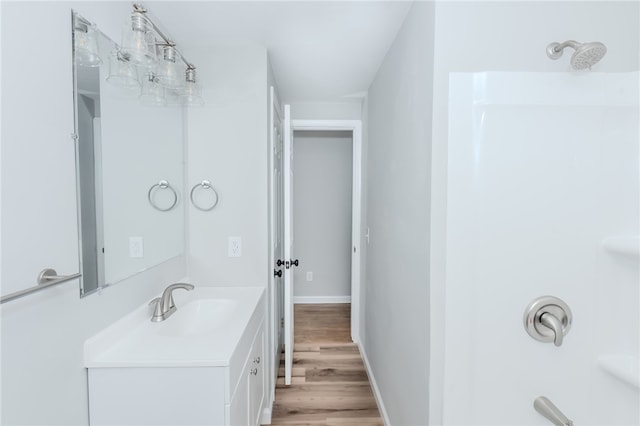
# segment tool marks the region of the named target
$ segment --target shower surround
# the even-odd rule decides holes
[[[449,113],[446,321],[443,424],[533,425],[549,423],[532,409],[535,397],[546,396],[576,424],[639,424],[640,418],[638,371],[639,349],[639,260],[638,247],[639,221],[639,73],[566,73],[487,72],[450,74]],[[525,307],[535,298],[546,295],[557,296],[570,306],[574,322],[560,347],[530,338],[522,324]]]

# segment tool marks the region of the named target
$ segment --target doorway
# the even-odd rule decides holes
[[[285,129],[285,141],[288,130],[292,139],[298,132],[332,132],[338,135],[344,135],[347,131],[351,136],[351,158],[352,162],[351,173],[351,236],[350,253],[351,257],[350,268],[351,277],[350,281],[351,291],[351,338],[354,343],[360,343],[360,307],[361,243],[362,205],[361,207],[362,191],[361,165],[362,161],[362,136],[360,120],[290,120],[290,129]],[[292,290],[295,285],[295,280],[292,284]],[[297,278],[292,273],[292,279]],[[285,111],[289,108],[285,105]],[[295,236],[291,239],[295,242]]]
[[[351,256],[353,139],[351,131],[311,130],[296,130],[293,136],[294,155],[292,167],[294,174],[292,195],[293,239],[292,253],[299,262],[297,267],[293,269],[294,294],[293,304],[302,304],[351,303]]]
[[[294,328],[293,290],[295,277],[292,270],[298,265],[293,249],[292,194],[293,170],[291,166],[293,157],[292,144],[294,131],[335,132],[349,132],[352,138],[351,218],[350,269],[351,303],[350,308],[351,340],[359,344],[361,259],[360,255],[361,235],[361,168],[362,134],[360,120],[291,120],[291,112],[289,104],[281,108],[273,86],[270,91],[269,140],[270,164],[269,168],[270,208],[270,259],[268,295],[269,305],[269,351],[273,356],[270,365],[270,379],[276,381],[280,355],[284,347],[285,361],[285,384],[290,384],[291,380]],[[273,401],[274,392],[269,400]]]

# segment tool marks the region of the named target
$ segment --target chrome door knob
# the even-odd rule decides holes
[[[528,334],[535,339],[544,342],[554,342],[554,346],[561,346],[564,338],[570,329],[572,321],[572,314],[570,309],[566,303],[560,299],[552,296],[544,296],[534,300],[526,307],[523,318],[524,322],[524,326]]]

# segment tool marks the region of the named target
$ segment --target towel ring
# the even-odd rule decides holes
[[[157,183],[151,186],[148,192],[148,200],[152,207],[157,210],[162,212],[168,211],[172,209],[176,206],[178,199],[178,194],[169,183],[167,180],[162,180]],[[174,199],[171,205],[167,208],[162,208],[157,205],[153,200],[152,195],[156,188],[164,190],[169,189],[172,193]]]
[[[193,186],[193,187],[190,193],[190,198],[192,203],[194,207],[202,211],[209,211],[213,209],[217,204],[219,200],[218,194],[211,184],[211,182],[207,180],[203,180],[203,181]],[[205,190],[209,190],[209,189],[213,192],[215,199],[212,205],[208,207],[202,207],[198,205],[194,199],[194,194],[196,189],[201,188]]]

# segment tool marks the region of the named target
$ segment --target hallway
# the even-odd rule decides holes
[[[284,386],[284,365],[282,360],[276,390],[276,398],[273,411],[272,425],[383,425],[358,348],[350,339],[350,304],[345,304],[295,305],[295,338],[292,386]]]

